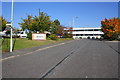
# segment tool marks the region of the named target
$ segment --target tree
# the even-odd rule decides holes
[[[57,29],[57,33],[61,35],[62,33],[63,35],[64,27],[62,26],[58,26]]]
[[[56,30],[57,26],[54,22],[51,22],[50,29],[49,31],[53,34],[56,34],[57,32],[57,28]]]
[[[51,31],[50,29],[51,33],[56,34],[60,34],[61,35],[63,33],[64,27],[60,25],[60,21],[57,19],[53,21],[51,25]]]
[[[40,32],[49,31],[51,23],[50,16],[49,16],[45,13],[44,12],[40,12],[40,15],[38,17],[39,21],[37,21],[38,26],[37,24],[38,27],[37,30]]]
[[[31,32],[32,25],[33,23],[32,16],[28,15],[27,18],[28,19],[22,19],[23,22],[17,24],[20,24],[22,26],[20,26],[24,31],[26,29],[30,31]]]
[[[27,19],[22,19],[23,22],[18,24],[22,25],[19,27],[22,27],[23,30],[27,29],[28,30],[31,32],[32,31],[36,33],[37,31],[41,32],[48,31],[50,28],[51,22],[50,18],[46,13],[42,12],[39,13],[41,14],[37,17],[38,16],[33,17],[29,15],[28,14]]]
[[[102,21],[101,22],[102,27],[101,25],[102,29],[103,34],[104,32],[104,38],[109,39],[113,39],[111,40],[119,38],[118,37],[119,34],[120,36],[120,19],[118,18],[114,18],[112,19],[106,19]]]
[[[55,25],[60,26],[60,23],[58,19],[54,20]]]
[[[7,21],[2,17],[0,15],[0,28],[3,28],[0,30],[4,31],[5,30]]]
[[[71,38],[73,37],[72,33],[73,29],[73,27],[68,27],[70,28],[64,27],[67,29],[65,30],[64,31],[64,37]]]

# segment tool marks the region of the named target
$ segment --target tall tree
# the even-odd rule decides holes
[[[0,31],[4,31],[5,30],[7,21],[1,16],[0,17],[0,28],[3,28],[1,29],[0,30]]]
[[[28,14],[27,19],[22,19],[23,22],[19,23],[18,24],[22,25],[20,26],[23,30],[27,29],[27,30],[31,31],[32,26],[33,22],[32,16],[30,14],[29,16]]]
[[[56,20],[54,20],[55,25],[60,26],[60,22],[57,18]]]
[[[54,22],[51,22],[50,28],[49,31],[50,32],[53,34],[56,34],[57,30],[56,29],[57,27]]]
[[[102,29],[103,33],[104,31],[104,37],[107,38],[111,38],[115,39],[119,37],[117,36],[120,35],[120,19],[118,18],[115,18],[111,19],[106,19],[102,21],[101,22],[102,27],[101,25]]]
[[[22,23],[18,23],[21,25],[22,29],[26,29],[30,31],[37,32],[37,31],[41,32],[48,31],[50,28],[51,22],[50,18],[46,13],[42,12],[41,11],[39,16],[37,16],[33,17],[28,15],[27,18],[28,19],[22,19],[23,22]]]
[[[63,32],[64,27],[60,25],[60,21],[57,19],[53,21],[51,27],[51,33],[56,34],[62,34]]]
[[[48,31],[50,28],[51,23],[50,16],[49,16],[45,13],[44,12],[40,12],[40,16],[38,16],[39,20],[38,24],[38,28],[39,32],[41,32]]]
[[[63,34],[64,28],[63,26],[58,26],[57,29],[57,33],[61,35]]]

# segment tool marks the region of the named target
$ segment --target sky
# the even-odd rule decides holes
[[[120,0],[14,0],[14,2],[116,2],[120,1]],[[0,0],[3,2],[11,2],[13,0]]]
[[[78,28],[81,27],[100,27],[101,25],[101,23],[100,22],[106,18],[109,19],[114,17],[118,17],[118,2],[14,2],[14,14],[13,27],[18,28],[20,28],[20,25],[18,23],[22,22],[22,19],[20,18],[27,18],[27,14],[28,15],[38,16],[38,10],[40,7],[40,11],[43,12],[47,13],[50,17],[52,21],[56,20],[57,18],[60,22],[62,26],[63,25],[69,27],[73,26],[73,18],[74,20],[74,27]],[[2,16],[8,21],[10,21],[11,17],[11,2],[2,2]]]

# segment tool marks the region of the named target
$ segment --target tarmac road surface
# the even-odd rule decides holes
[[[58,43],[41,47],[31,48],[16,51],[12,53],[7,54],[3,54],[2,65],[2,74],[3,78],[118,78],[118,55],[119,55],[118,51],[118,47],[119,46],[115,45],[119,43],[112,43],[104,41],[94,40],[82,39],[80,40],[74,40]],[[10,56],[5,56],[8,55]]]

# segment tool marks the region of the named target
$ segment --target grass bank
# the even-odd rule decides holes
[[[42,45],[47,45],[47,44],[57,43],[57,42],[66,41],[66,40],[72,40],[72,38],[61,38],[56,41],[55,40],[35,41],[36,40],[20,39],[20,38],[18,38],[16,39],[16,42],[15,39],[13,39],[13,43],[15,46],[14,46],[14,50],[18,50],[19,49],[31,48],[31,47],[42,46]],[[9,51],[10,39],[6,39],[3,41],[3,44],[2,44],[2,50],[4,53],[5,51]],[[15,43],[14,43],[15,42]]]

